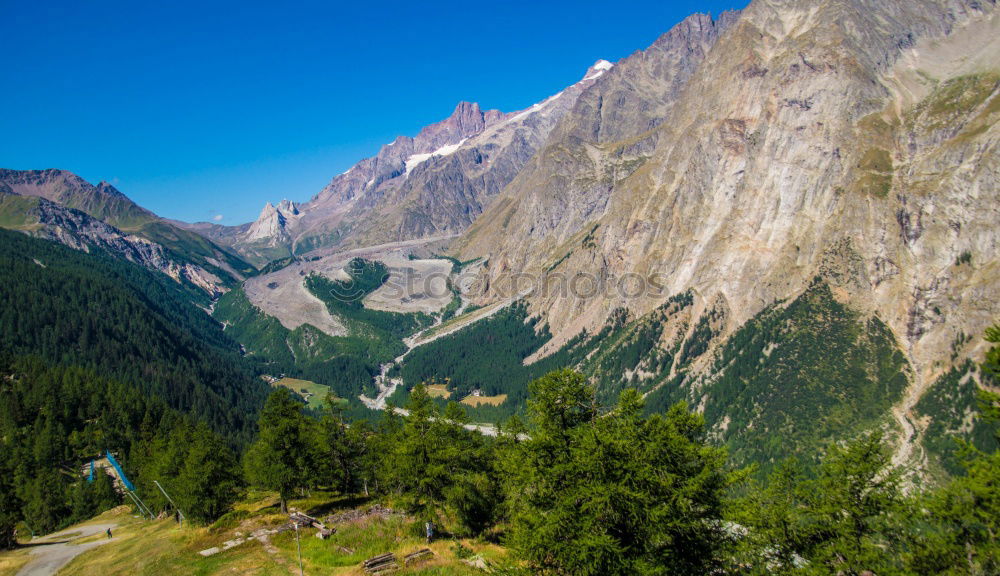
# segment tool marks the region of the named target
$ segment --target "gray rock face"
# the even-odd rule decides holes
[[[627,298],[614,291],[584,294],[536,290],[529,298],[533,311],[544,316],[555,332],[554,347],[582,329],[600,327],[611,310],[623,305],[639,317],[669,296],[692,288],[701,308],[721,298],[730,309],[727,334],[774,301],[795,297],[819,274],[835,283],[839,298],[886,321],[916,371],[914,395],[950,365],[951,344],[961,334],[979,334],[1000,314],[1000,271],[995,263],[1000,234],[996,229],[998,198],[998,20],[993,2],[832,0],[812,2],[757,0],[740,14],[728,13],[713,21],[702,15],[690,18],[645,50],[623,60],[582,94],[529,163],[453,247],[460,258],[490,257],[479,283],[486,303],[511,296],[514,280],[557,272],[567,277],[583,273],[604,281],[629,275],[661,278],[664,289]],[[955,265],[964,252],[971,253],[972,265]]]
[[[297,206],[292,202],[286,199],[279,203],[277,207],[267,202],[257,221],[250,225],[243,236],[244,241],[248,242],[263,241],[272,246],[288,243],[290,239],[287,230],[290,220],[296,219],[300,214]]]
[[[243,279],[243,274],[231,264],[242,265],[237,260],[193,233],[178,228],[134,203],[110,184],[103,182],[95,187],[74,174],[59,170],[21,171],[0,169],[0,201],[5,227],[21,230],[31,235],[59,242],[82,251],[101,249],[129,261],[166,274],[177,281],[189,283],[214,296],[226,291],[234,283]]]
[[[561,241],[575,233],[606,208],[613,184],[639,168],[655,147],[662,133],[658,128],[669,118],[681,92],[724,30],[736,20],[737,14],[727,12],[716,21],[706,14],[693,15],[662,36],[647,50],[638,52],[620,62],[581,95],[570,113],[562,118],[536,157],[498,201],[490,217],[484,218],[457,245],[465,252],[490,253],[490,249],[477,242],[493,243],[496,226],[505,223],[507,228],[527,235],[518,239],[518,250],[531,251],[535,242],[552,240],[551,234]]]
[[[559,119],[571,109],[582,92],[612,67],[603,61],[591,68],[580,82],[527,110],[506,114],[496,110],[482,111],[477,103],[460,102],[450,117],[421,130],[415,137],[401,136],[383,147],[375,157],[365,159],[332,180],[330,184],[308,202],[297,207],[295,217],[266,206],[257,222],[238,231],[204,225],[195,230],[234,247],[249,258],[275,257],[278,246],[298,254],[324,247],[356,247],[414,239],[455,235],[466,229],[525,165],[547,138]]]

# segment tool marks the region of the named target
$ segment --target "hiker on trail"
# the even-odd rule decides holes
[[[425,524],[425,530],[427,542],[429,544],[431,543],[434,533],[434,523],[428,520]]]
[[[109,527],[106,532],[107,536],[108,539],[112,539],[112,532],[110,527]]]

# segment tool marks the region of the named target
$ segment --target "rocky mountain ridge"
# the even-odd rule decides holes
[[[504,300],[532,283],[528,303],[556,335],[531,361],[553,353],[583,331],[596,334],[617,310],[642,319],[674,294],[694,293],[691,320],[662,335],[662,346],[691,339],[703,324],[712,338],[707,350],[664,386],[682,387],[681,397],[699,406],[719,368],[713,360],[727,339],[776,303],[793,303],[820,279],[847,309],[861,312],[858,322],[883,322],[906,359],[907,384],[894,410],[900,436],[899,461],[924,458],[912,446],[924,429],[912,409],[958,358],[982,353],[981,333],[1000,315],[997,216],[998,132],[1000,80],[995,3],[928,1],[889,4],[856,0],[801,2],[755,0],[744,11],[718,17],[692,16],[649,49],[624,60],[581,96],[534,158],[452,248],[458,259],[487,258],[478,282],[481,304]],[[621,279],[638,281],[642,290],[621,290]]]
[[[420,238],[455,235],[467,228],[529,160],[561,116],[572,108],[581,92],[612,68],[612,64],[602,60],[594,64],[578,83],[525,110],[509,113],[480,109],[479,104],[461,101],[447,119],[423,128],[415,137],[401,136],[382,147],[376,156],[364,159],[336,177],[311,200],[296,206],[297,214],[282,213],[279,218],[266,206],[256,223],[235,227],[200,224],[188,227],[231,247],[257,263],[295,253],[300,254],[321,248],[353,248]]]
[[[79,250],[101,249],[129,261],[166,274],[175,280],[192,286],[211,299],[244,279],[253,269],[237,258],[199,236],[175,226],[136,204],[106,181],[93,186],[77,175],[61,170],[24,171],[1,169],[0,175],[0,223],[3,227],[22,231],[30,235],[59,242]]]
[[[895,65],[901,56],[930,59],[969,27],[996,28],[992,3],[908,3],[906,9],[847,2],[796,3],[756,1],[741,14],[724,15],[710,25],[704,16],[692,16],[662,40],[673,49],[653,59],[675,72],[676,90],[655,90],[666,116],[655,120],[588,105],[615,91],[631,94],[664,78],[650,69],[648,50],[620,63],[601,83],[583,95],[530,165],[456,245],[460,257],[490,256],[488,284],[498,290],[511,274],[540,271],[558,261],[561,271],[600,269],[604,274],[659,273],[669,278],[668,293],[695,287],[707,301],[723,295],[740,324],[770,302],[796,294],[816,275],[828,271],[869,290],[904,341],[917,347],[934,321],[913,319],[923,287],[934,284],[933,271],[947,269],[965,249],[983,255],[981,276],[961,282],[994,292],[989,280],[998,237],[987,223],[995,197],[996,127],[991,107],[997,91],[988,67],[979,71],[978,93],[948,118],[948,133],[926,134],[921,127],[941,120],[919,120],[921,107],[900,110],[896,84],[903,73],[919,76],[919,64]],[[621,301],[544,297],[533,300],[558,328],[573,333],[572,319],[589,316],[598,320]],[[925,81],[923,102],[948,87],[953,77]],[[928,175],[956,170],[933,184],[944,188],[927,197]],[[962,212],[928,219],[927,204]],[[985,308],[971,327],[979,330],[991,320]],[[905,312],[891,309],[895,298],[911,301]],[[703,42],[704,52],[691,51],[691,34]],[[968,49],[989,54],[992,44],[969,45]],[[902,266],[919,266],[904,282]],[[628,302],[640,311],[655,303]],[[581,246],[581,237],[592,231],[589,246]],[[939,166],[920,169],[933,156]]]

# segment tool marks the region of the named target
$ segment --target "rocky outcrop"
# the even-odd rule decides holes
[[[4,227],[21,230],[31,235],[60,242],[79,250],[99,249],[129,261],[166,274],[178,282],[189,283],[213,297],[227,290],[252,270],[248,265],[192,232],[179,228],[137,205],[110,184],[103,182],[95,187],[72,173],[60,170],[16,171],[0,169],[0,210]]]
[[[571,110],[580,94],[613,67],[608,61],[598,61],[577,84],[525,110],[506,114],[496,110],[481,110],[477,103],[460,102],[447,119],[423,128],[415,137],[401,136],[382,147],[376,156],[363,160],[339,176],[308,202],[297,206],[295,215],[267,204],[257,222],[237,230],[205,224],[190,228],[228,245],[257,262],[279,256],[278,248],[299,254],[325,247],[351,248],[413,239],[453,236],[463,232],[522,169],[541,146],[560,118]]]
[[[263,241],[273,245],[290,242],[290,238],[287,231],[288,222],[298,217],[300,213],[296,205],[287,199],[279,203],[277,208],[268,201],[257,220],[249,227],[243,237],[244,241],[250,243],[258,241]]]
[[[512,282],[555,274],[571,278],[581,274],[606,287],[627,276],[651,281],[662,288],[627,297],[618,290],[574,291],[536,290],[529,298],[533,311],[543,316],[556,334],[552,349],[582,329],[599,327],[612,310],[624,306],[640,317],[671,295],[692,289],[703,307],[721,295],[731,306],[730,332],[772,303],[801,294],[817,274],[833,276],[839,296],[887,322],[921,378],[931,378],[949,364],[951,344],[961,333],[978,334],[999,315],[1000,273],[994,258],[1000,238],[995,226],[998,198],[996,17],[993,2],[926,1],[901,3],[836,0],[809,3],[757,0],[741,13],[691,17],[647,49],[624,60],[583,93],[533,159],[454,246],[459,258],[489,257],[479,284],[486,303],[511,296]],[[967,250],[972,265],[955,265]]]

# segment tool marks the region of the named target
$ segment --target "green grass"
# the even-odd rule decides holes
[[[15,576],[20,570],[30,559],[30,549],[23,548],[15,550],[0,552],[0,576]]]
[[[0,228],[5,228],[19,230],[30,229],[37,223],[29,218],[27,212],[37,206],[39,201],[37,198],[27,197],[0,193]]]
[[[281,386],[293,391],[305,400],[308,395],[307,404],[310,409],[317,410],[322,410],[325,405],[325,400],[327,396],[331,391],[329,386],[306,380],[286,377],[272,384],[272,386]],[[337,399],[338,401],[343,402],[343,399]]]
[[[237,505],[229,520],[223,519],[210,526],[186,526],[182,528],[171,520],[147,521],[134,518],[130,513],[110,512],[96,518],[94,522],[114,520],[121,523],[112,542],[88,551],[73,560],[60,574],[64,576],[154,574],[215,575],[220,574],[285,575],[298,572],[298,555],[295,531],[290,531],[270,536],[270,550],[258,541],[251,541],[209,557],[200,556],[198,552],[236,537],[236,531],[246,535],[260,527],[277,527],[288,520],[277,512],[274,495],[254,493]],[[401,560],[404,555],[428,546],[422,536],[422,523],[408,516],[393,515],[388,517],[368,516],[335,524],[337,531],[330,539],[322,540],[314,537],[316,529],[302,528],[299,535],[304,572],[308,574],[361,574],[363,560],[392,551]],[[400,570],[400,574],[410,574],[463,576],[483,573],[461,562],[456,554],[456,543],[489,561],[504,559],[506,552],[498,546],[474,540],[454,540],[443,538],[431,543],[433,556]],[[357,507],[365,511],[372,504],[317,492],[313,498],[290,501],[289,505],[318,517]],[[0,553],[0,569],[11,571],[19,567],[23,551]]]
[[[921,118],[929,130],[946,128],[954,124],[956,119],[969,113],[983,104],[996,88],[1000,77],[994,73],[962,76],[945,81],[935,88],[932,93],[911,111],[909,119]]]

